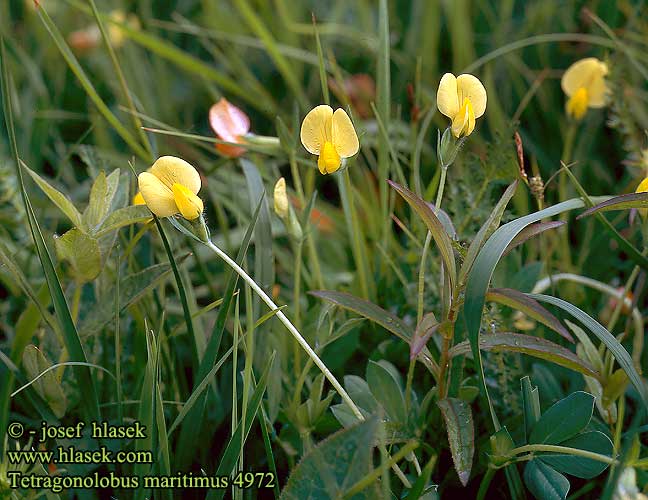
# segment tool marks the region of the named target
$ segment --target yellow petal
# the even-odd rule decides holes
[[[286,192],[286,185],[285,180],[282,176],[275,185],[273,194],[274,208],[275,211],[279,217],[283,218],[287,216],[289,211],[288,206],[288,200]]]
[[[581,87],[569,98],[566,104],[566,110],[567,114],[573,116],[576,120],[580,120],[585,114],[587,110],[589,101],[589,94],[586,88]]]
[[[342,108],[338,108],[334,113],[332,117],[331,136],[332,142],[339,156],[343,158],[347,158],[356,154],[359,149],[359,141],[353,125],[348,115]]]
[[[148,172],[144,172],[138,175],[138,183],[139,189],[144,200],[149,209],[158,217],[168,217],[173,215],[179,211],[175,203],[172,190],[162,182],[154,175]]]
[[[635,192],[638,193],[648,192],[648,177],[646,177],[646,178],[642,180],[640,184],[638,186]]]
[[[578,61],[571,65],[565,72],[561,80],[561,86],[566,95],[570,97],[582,87],[586,88],[590,94],[590,101],[599,103],[603,98],[605,90],[605,84],[603,79],[608,71],[607,65],[596,58],[590,57]]]
[[[178,183],[172,185],[172,190],[175,203],[179,211],[185,219],[192,220],[200,216],[204,208],[202,200],[186,187]]]
[[[459,111],[460,106],[457,88],[457,79],[452,73],[446,73],[443,76],[439,84],[437,95],[437,107],[442,114],[452,119],[454,118]]]
[[[176,157],[170,156],[163,156],[157,159],[149,171],[152,174],[165,184],[170,191],[175,183],[181,184],[190,190],[193,194],[197,194],[201,187],[201,183],[200,176],[195,168],[186,161]]]
[[[318,168],[322,174],[332,173],[336,171],[340,168],[341,163],[341,159],[334,146],[330,141],[326,141],[323,146],[320,155],[318,159]]]
[[[331,107],[327,105],[319,105],[310,111],[305,117],[302,123],[300,135],[301,141],[307,151],[315,155],[319,155],[324,143],[331,140],[331,126],[333,111]]]
[[[603,108],[607,103],[607,97],[609,90],[606,83],[605,76],[608,72],[607,66],[604,62],[599,62],[599,72],[597,77],[593,78],[588,89],[589,97],[589,107],[596,108]]]
[[[142,195],[141,192],[137,192],[135,196],[133,197],[132,201],[132,205],[142,205],[146,204]]]
[[[475,125],[475,116],[470,99],[464,98],[463,104],[460,110],[452,121],[452,131],[456,138],[470,135],[474,129]]]
[[[471,102],[474,118],[479,118],[484,114],[487,103],[487,94],[483,85],[479,79],[470,74],[462,74],[457,77],[457,84],[458,102],[463,103],[465,98],[468,98]]]

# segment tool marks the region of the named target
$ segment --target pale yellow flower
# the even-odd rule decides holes
[[[605,106],[608,89],[604,78],[608,72],[608,67],[605,63],[595,58],[589,57],[578,61],[571,65],[565,72],[561,80],[561,87],[569,99],[566,104],[566,110],[567,114],[579,120],[584,116],[588,108],[600,108]]]
[[[185,219],[192,220],[198,218],[203,210],[203,202],[197,195],[201,187],[200,177],[196,169],[189,163],[179,158],[171,156],[164,156],[157,159],[148,171],[139,174],[138,179],[139,190],[147,206],[157,217],[168,217],[180,213]]]
[[[440,81],[437,93],[437,105],[440,112],[452,120],[452,133],[457,138],[470,135],[474,130],[476,118],[481,117],[485,112],[487,101],[487,96],[485,88],[478,78],[470,74],[463,74],[456,77],[450,73],[445,73]]]
[[[318,166],[321,174],[333,173],[339,169],[343,158],[354,156],[359,151],[359,141],[353,125],[347,113],[340,107],[334,112],[329,105],[319,105],[307,114],[302,123],[300,136],[302,143],[307,151],[318,156]]]
[[[275,184],[273,197],[274,203],[274,209],[278,216],[283,219],[288,215],[289,211],[289,204],[286,192],[286,184],[285,180],[282,176]]]

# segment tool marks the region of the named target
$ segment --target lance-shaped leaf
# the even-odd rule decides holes
[[[516,248],[535,236],[545,231],[562,226],[567,223],[564,221],[548,221],[544,222],[540,222],[530,225],[521,231],[511,242],[507,247],[503,255],[506,255]]]
[[[578,220],[598,212],[603,212],[617,210],[625,210],[635,208],[639,209],[644,208],[648,208],[648,192],[644,192],[640,193],[631,193],[613,197],[595,205],[576,217]]]
[[[505,209],[508,203],[515,193],[518,183],[516,179],[506,190],[496,205],[486,221],[482,226],[473,240],[469,248],[459,273],[459,283],[463,283],[468,275],[478,254],[484,243],[492,234],[498,228]]]
[[[571,199],[507,223],[496,230],[486,242],[475,260],[467,280],[464,305],[464,315],[466,323],[467,333],[470,342],[482,393],[488,402],[492,421],[497,431],[499,423],[489,398],[484,376],[479,345],[480,330],[484,304],[488,287],[496,266],[510,242],[527,226],[546,218],[583,206],[584,202],[580,199]]]
[[[415,331],[410,344],[410,360],[415,359],[424,347],[431,336],[437,331],[439,324],[434,314],[431,312],[424,316]]]
[[[595,378],[600,379],[600,374],[595,371],[590,364],[580,358],[568,349],[542,338],[521,334],[504,332],[486,335],[481,335],[479,342],[480,350],[496,352],[518,352],[549,361],[556,364]],[[471,347],[469,341],[464,341],[455,345],[449,352],[450,356],[465,355],[471,352]]]
[[[531,318],[543,324],[574,344],[574,339],[568,331],[552,313],[551,313],[538,302],[525,294],[517,290],[508,288],[490,288],[487,294],[486,301],[496,302],[522,312]]]
[[[456,471],[463,486],[467,485],[470,475],[474,453],[474,431],[472,415],[469,404],[463,400],[455,398],[447,398],[437,402],[445,420],[451,452]]]
[[[131,224],[144,222],[151,219],[151,213],[149,208],[145,205],[133,205],[121,208],[114,211],[107,216],[96,231],[95,236],[98,237],[104,236],[110,232]]]
[[[586,313],[577,307],[570,303],[558,298],[541,294],[531,294],[530,296],[534,299],[554,305],[569,313],[603,342],[612,354],[621,367],[626,373],[639,394],[645,407],[648,408],[648,397],[645,386],[634,365],[632,359],[627,351],[614,336],[607,329]]]
[[[89,199],[89,203],[83,214],[83,219],[87,227],[91,229],[97,226],[106,217],[110,210],[114,198],[118,188],[120,170],[117,169],[107,176],[103,170],[99,173],[92,186]]]
[[[409,343],[413,336],[413,332],[411,328],[396,316],[376,305],[368,301],[344,292],[328,291],[321,290],[319,291],[311,291],[309,294],[325,300],[358,314],[382,326],[389,331],[393,333],[406,342]]]
[[[441,254],[442,259],[449,275],[450,284],[452,289],[456,281],[456,266],[451,239],[443,225],[428,204],[411,191],[404,187],[392,181],[388,180],[389,184],[405,199],[421,218],[430,232]]]
[[[46,196],[65,214],[75,227],[80,228],[84,227],[81,214],[72,203],[69,198],[55,188],[35,172],[28,167],[23,162],[22,166],[24,170],[28,172],[33,179]]]

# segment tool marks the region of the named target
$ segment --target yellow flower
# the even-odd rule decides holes
[[[478,78],[469,74],[463,74],[456,77],[450,73],[445,73],[440,81],[437,93],[437,105],[440,112],[452,120],[452,132],[455,137],[468,136],[473,132],[475,125],[475,120],[484,114],[487,102],[487,96],[485,88]]]
[[[595,58],[589,57],[578,61],[570,66],[565,72],[561,80],[561,87],[565,93],[569,98],[566,104],[566,110],[567,114],[579,120],[584,116],[588,108],[600,108],[605,106],[605,100],[608,90],[605,81],[605,76],[608,72],[608,68],[605,63]]]
[[[138,191],[132,200],[132,205],[145,205],[146,203],[141,193],[141,192]]]
[[[318,166],[321,174],[333,173],[340,168],[342,159],[355,155],[359,149],[359,142],[353,124],[345,111],[341,107],[334,111],[329,105],[319,105],[307,114],[302,123],[300,136],[302,143],[307,151],[318,156]]]
[[[641,182],[636,189],[635,193],[643,193],[648,192],[648,176],[641,181]],[[640,208],[641,209],[638,209],[639,212],[645,219],[648,215],[648,209],[644,208]]]
[[[203,202],[197,195],[201,186],[200,176],[195,168],[187,162],[179,158],[171,156],[164,156],[157,159],[148,171],[139,174],[138,179],[139,190],[147,206],[157,217],[168,217],[180,213],[185,219],[192,220],[198,218],[203,210]]]
[[[288,199],[286,192],[286,185],[285,180],[282,176],[275,184],[273,197],[274,203],[274,209],[278,216],[283,219],[288,215],[289,211]]]

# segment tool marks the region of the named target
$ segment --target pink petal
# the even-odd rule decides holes
[[[222,140],[229,142],[241,142],[240,136],[243,136],[249,132],[250,126],[250,122],[248,116],[240,109],[228,102],[225,98],[221,98],[218,102],[211,107],[209,111],[209,119],[211,127],[217,136]]]

